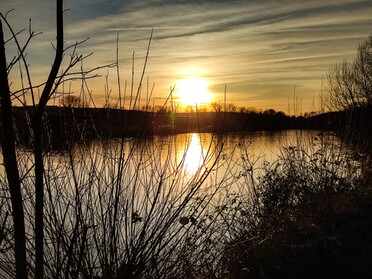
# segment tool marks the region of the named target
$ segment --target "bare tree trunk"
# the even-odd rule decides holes
[[[26,245],[24,213],[20,180],[17,162],[15,146],[15,140],[10,93],[7,74],[7,69],[4,40],[3,35],[2,23],[0,19],[0,76],[1,122],[1,132],[0,138],[6,173],[11,197],[12,213],[14,228],[15,253],[16,269],[16,278],[21,279],[28,277],[27,272]]]
[[[43,178],[44,170],[42,150],[42,117],[39,118],[37,112],[36,112],[34,116],[33,130],[34,132],[34,147],[35,169],[35,278],[43,278],[44,270],[44,265],[43,261],[44,255],[44,224],[43,220],[44,210],[44,187]]]
[[[44,184],[43,177],[44,173],[43,154],[43,116],[45,108],[53,93],[53,86],[61,64],[64,50],[63,45],[64,36],[63,32],[63,0],[57,0],[56,10],[57,26],[57,43],[55,59],[51,70],[39,101],[39,103],[35,110],[33,123],[34,141],[35,174],[35,196],[36,194],[35,203],[35,278],[42,279],[44,274],[44,220],[43,222],[44,214]]]

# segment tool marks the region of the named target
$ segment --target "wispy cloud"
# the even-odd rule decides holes
[[[89,41],[81,48],[82,52],[94,51],[93,63],[104,64],[115,59],[116,32],[120,32],[120,52],[124,78],[130,76],[132,51],[136,51],[136,69],[140,71],[151,29],[155,28],[148,73],[152,80],[157,83],[157,97],[165,96],[168,92],[169,87],[193,72],[208,80],[211,84],[210,89],[219,98],[225,84],[228,84],[230,99],[239,101],[238,105],[253,106],[274,106],[272,100],[277,109],[286,109],[288,96],[296,85],[305,102],[310,102],[314,92],[320,88],[321,77],[330,65],[340,61],[345,57],[352,58],[358,41],[368,36],[372,29],[372,2],[368,0],[358,0],[304,1],[296,0],[260,1],[164,0],[127,1],[111,0],[80,1],[66,1],[65,6],[72,9],[66,13],[66,37],[69,42],[90,37]],[[22,17],[31,17],[36,21],[42,20],[35,26],[45,32],[43,39],[31,46],[36,58],[32,60],[34,68],[49,66],[50,60],[42,59],[42,55],[53,54],[49,41],[53,40],[54,8],[50,1],[25,0],[17,2],[6,0],[1,8],[2,12],[11,7],[16,6],[15,19]],[[96,81],[96,91],[99,95],[100,87]]]

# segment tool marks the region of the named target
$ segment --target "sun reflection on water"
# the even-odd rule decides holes
[[[193,133],[189,144],[187,148],[186,153],[184,159],[184,163],[183,167],[185,172],[190,175],[194,175],[199,169],[203,168],[205,158],[199,134]]]

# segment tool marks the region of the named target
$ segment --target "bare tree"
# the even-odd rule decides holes
[[[347,62],[346,60],[330,68],[331,69],[327,72],[326,93],[326,102],[330,110],[345,110],[372,105],[372,35],[366,40],[359,44],[357,51],[357,58],[352,62]]]
[[[43,261],[44,253],[44,204],[44,187],[43,176],[44,172],[43,155],[43,115],[47,104],[53,94],[57,90],[55,82],[62,61],[64,49],[63,11],[63,0],[57,0],[56,4],[57,30],[57,42],[56,46],[55,59],[42,93],[38,105],[34,110],[33,128],[34,136],[34,147],[35,169],[35,278],[43,278],[44,272],[44,265]]]
[[[20,175],[17,163],[17,156],[15,146],[15,131],[13,123],[13,113],[12,100],[16,100],[26,105],[22,98],[28,93],[32,100],[32,107],[25,106],[31,118],[32,139],[34,160],[34,187],[35,199],[34,206],[35,222],[34,227],[35,233],[34,237],[35,244],[34,248],[35,278],[43,278],[44,274],[44,174],[43,149],[45,145],[44,132],[45,127],[44,118],[45,109],[49,101],[57,92],[58,87],[64,82],[73,79],[78,75],[86,76],[91,71],[85,72],[70,73],[70,70],[88,56],[77,55],[76,50],[77,46],[83,42],[78,42],[65,48],[64,43],[63,0],[56,0],[56,40],[54,61],[46,81],[39,85],[33,85],[25,52],[30,40],[37,35],[32,31],[30,20],[29,35],[23,46],[17,36],[22,32],[15,32],[7,18],[7,14],[1,14],[0,29],[0,81],[1,103],[1,141],[5,167],[11,198],[14,229],[16,272],[16,278],[28,278],[26,250],[26,241],[23,198],[22,196]],[[13,92],[10,90],[8,78],[11,70],[18,63],[24,67],[27,79],[27,87]],[[5,51],[5,44],[13,41],[18,52],[17,56],[7,63]],[[65,69],[59,73],[63,58],[67,50],[71,50],[70,58]],[[8,27],[11,37],[8,41],[4,41],[2,22]],[[40,99],[36,99],[35,89],[42,89]]]
[[[210,104],[212,111],[219,112],[225,111],[226,112],[236,112],[238,111],[238,107],[235,104],[231,103],[225,103],[223,104],[219,102],[211,102]]]
[[[228,103],[227,105],[226,103],[226,112],[237,112],[238,109],[236,105],[232,103]]]
[[[8,72],[7,74],[8,65],[6,61],[5,48],[5,43],[3,33],[2,22],[0,19],[0,82],[1,104],[1,134],[0,138],[4,163],[9,186],[12,208],[12,214],[14,226],[15,252],[16,268],[16,274],[17,278],[27,278],[26,244],[25,231],[24,214],[21,190],[20,178],[18,169],[16,152],[15,147],[15,139],[13,121],[11,98],[11,94],[8,81]]]
[[[369,38],[360,44],[359,45],[357,51],[358,51],[356,60],[355,60],[354,64],[356,74],[355,76],[356,82],[358,89],[359,98],[369,106],[372,106],[372,35],[370,35]]]
[[[84,105],[80,97],[70,95],[63,97],[60,101],[60,105],[63,107],[75,108],[79,108],[84,107]],[[111,105],[107,106],[110,107],[110,106]]]
[[[211,102],[210,105],[213,111],[214,110],[216,112],[221,112],[223,108],[223,105],[219,102]]]

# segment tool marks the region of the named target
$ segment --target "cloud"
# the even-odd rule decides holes
[[[370,34],[372,25],[372,2],[360,0],[301,1],[297,0],[235,1],[157,0],[131,1],[83,0],[78,2],[69,0],[64,6],[72,9],[66,13],[66,39],[70,43],[89,37],[89,41],[79,48],[82,53],[94,52],[93,60],[87,62],[87,66],[97,64],[101,65],[115,60],[116,42],[116,34],[120,32],[120,58],[123,80],[131,78],[132,54],[135,50],[135,69],[137,74],[141,71],[151,29],[155,28],[147,74],[157,83],[156,90],[159,97],[169,94],[169,87],[193,72],[209,81],[211,90],[217,95],[223,91],[224,84],[228,84],[233,98],[241,101],[241,105],[249,106],[251,102],[272,104],[269,98],[278,100],[274,103],[283,108],[287,103],[287,95],[296,83],[305,101],[311,101],[314,90],[320,89],[320,80],[330,65],[339,62],[345,57],[352,59],[357,43]],[[33,17],[37,24],[38,30],[44,31],[43,38],[31,46],[34,67],[47,68],[50,64],[50,59],[42,56],[52,56],[52,49],[49,42],[54,40],[53,1],[13,1],[5,0],[2,10],[15,4],[20,11],[15,18]]]

